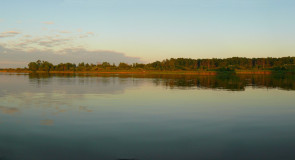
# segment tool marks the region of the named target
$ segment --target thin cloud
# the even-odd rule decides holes
[[[27,38],[31,38],[33,36],[29,35],[24,35],[23,37]]]
[[[94,33],[92,32],[87,32],[86,34],[90,35],[94,35]]]
[[[45,24],[49,24],[50,25],[55,23],[51,21],[46,21],[41,23]]]
[[[7,32],[2,32],[2,34],[20,34],[20,32],[14,31],[5,31]]]
[[[15,36],[19,34],[21,34],[21,32],[15,31],[8,31],[0,33],[0,38],[14,37]]]
[[[0,38],[2,38],[13,37],[15,35],[4,34],[0,34]]]
[[[72,39],[66,38],[59,38],[61,39],[57,38],[51,38],[47,40],[43,40],[37,41],[37,44],[41,46],[48,47],[52,47],[56,46],[63,45],[71,40]]]
[[[64,30],[62,31],[58,32],[60,33],[72,33],[70,31]]]
[[[72,41],[72,38],[70,37],[64,38],[57,35],[53,36],[32,37],[29,36],[31,35],[27,35],[22,39],[20,39],[18,43],[12,43],[9,45],[13,48],[17,48],[23,50],[29,48],[33,47],[31,46],[38,47],[45,47],[45,49],[49,49],[49,48],[61,46],[67,44]]]
[[[142,62],[139,57],[133,57],[127,56],[123,53],[114,51],[102,50],[97,50],[91,51],[84,48],[70,48],[57,51],[53,51],[49,49],[45,50],[36,49],[32,50],[9,49],[0,45],[0,57],[1,61],[10,61],[11,63],[9,66],[14,65],[18,67],[25,67],[26,65],[23,66],[17,62],[23,61],[27,64],[32,61],[35,61],[39,59],[49,61],[55,64],[66,62],[76,63],[76,64],[81,62],[92,63],[96,64],[98,62],[102,62],[106,61],[107,62],[119,64],[121,62],[131,63]],[[8,65],[0,63],[0,68],[4,68],[8,67]],[[46,46],[48,42],[41,42]],[[13,63],[14,60],[17,63]]]
[[[80,35],[79,38],[86,38],[90,36],[94,36],[95,34],[92,32],[87,32],[85,33]]]
[[[80,35],[79,38],[87,38],[89,36],[87,35]]]
[[[7,48],[11,48],[21,50],[29,50],[38,49],[49,50],[47,49],[56,50],[60,50],[65,48],[76,47],[78,43],[75,41],[79,40],[79,36],[81,35],[85,35],[87,37],[89,34],[84,33],[84,34],[77,35],[73,34],[67,34],[69,33],[73,33],[67,30],[62,30],[60,31],[56,31],[59,33],[53,35],[35,36],[26,34],[24,35],[20,38],[14,41],[9,41],[5,43],[3,43]],[[0,38],[3,37],[11,37],[15,34],[12,34],[13,32],[6,33],[0,34]]]

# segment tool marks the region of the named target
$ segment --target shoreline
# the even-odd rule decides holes
[[[228,71],[230,72],[224,71],[225,72],[211,71],[123,71],[125,70],[119,71],[48,71],[50,72],[42,71],[37,71],[35,72],[27,70],[0,70],[0,73],[35,73],[42,74],[46,73],[53,74],[172,74],[191,75],[208,75],[227,74],[233,73],[236,74],[240,74],[263,75],[268,75],[276,73],[294,73],[292,72],[287,72],[265,71],[259,71],[243,70],[239,70],[232,72]]]

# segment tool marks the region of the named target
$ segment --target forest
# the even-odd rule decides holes
[[[161,61],[157,61],[150,63],[145,64],[143,63],[137,63],[129,64],[122,62],[117,65],[115,64],[111,64],[108,62],[104,62],[95,64],[91,64],[82,62],[78,64],[70,63],[60,63],[55,65],[47,61],[43,61],[39,60],[35,62],[30,62],[28,65],[28,69],[31,71],[81,71],[103,71],[126,70],[138,70],[171,71],[224,71],[247,70],[260,70],[283,71],[295,71],[295,57],[287,57],[275,58],[271,57],[265,58],[253,58],[235,57],[230,58],[222,58],[202,59],[180,58],[174,58],[168,59]]]

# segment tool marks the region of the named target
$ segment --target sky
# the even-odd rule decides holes
[[[0,68],[15,67],[25,67],[29,61],[46,60],[54,63],[67,62],[77,63],[81,62],[96,63],[106,61],[113,63],[125,62],[130,63],[138,62],[147,63],[154,61],[180,57],[187,58],[211,58],[244,57],[272,57],[295,56],[295,0],[289,0],[25,0],[0,0]]]

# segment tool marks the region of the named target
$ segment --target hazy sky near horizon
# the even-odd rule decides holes
[[[21,67],[30,61],[34,61],[38,59],[49,60],[56,63],[68,61],[77,63],[83,61],[94,63],[104,61],[117,62],[124,61],[129,63],[136,62],[149,62],[173,57],[204,58],[223,58],[236,56],[245,57],[271,57],[295,56],[295,0],[289,0],[25,0],[1,0],[0,5],[0,67]]]

